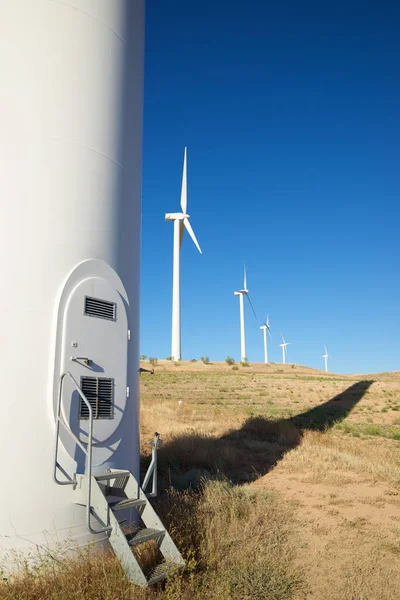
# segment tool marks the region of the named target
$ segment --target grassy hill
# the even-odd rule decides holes
[[[195,488],[203,481],[225,480],[235,489],[245,489],[254,493],[273,493],[280,511],[285,510],[291,523],[289,535],[284,526],[287,561],[280,558],[280,565],[293,585],[284,592],[251,591],[251,577],[249,583],[248,597],[260,598],[377,599],[398,597],[400,578],[400,372],[365,375],[338,375],[295,365],[270,365],[256,364],[235,369],[227,365],[162,361],[155,368],[155,375],[142,373],[142,442],[147,441],[155,430],[162,432],[165,447],[159,451],[161,487]],[[226,597],[241,598],[234,585]],[[270,533],[263,520],[265,545]],[[246,526],[243,530],[243,544],[248,545]],[[243,555],[237,547],[232,558]],[[143,457],[148,450],[143,444]],[[272,586],[264,581],[261,587]]]

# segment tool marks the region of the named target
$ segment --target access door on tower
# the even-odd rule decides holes
[[[93,444],[100,444],[110,438],[116,430],[123,417],[128,395],[127,383],[128,329],[127,314],[123,299],[107,280],[99,277],[91,277],[80,281],[72,291],[65,306],[63,329],[62,358],[62,372],[70,371],[92,408],[93,416]],[[66,388],[62,401],[63,416],[75,435],[84,443],[88,442],[89,408],[76,390],[71,390],[69,394]]]

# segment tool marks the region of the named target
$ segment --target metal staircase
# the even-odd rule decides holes
[[[151,505],[148,497],[156,496],[156,455],[159,438],[158,433],[153,444],[152,460],[142,488],[131,473],[125,470],[111,469],[102,474],[92,474],[93,424],[93,414],[92,407],[70,372],[64,372],[60,379],[56,424],[55,458],[54,465],[54,481],[60,485],[72,485],[74,492],[73,502],[86,506],[86,519],[88,531],[94,534],[107,533],[111,545],[127,577],[132,583],[142,586],[149,586],[161,581],[183,567],[185,563],[179,551]],[[62,415],[61,406],[63,383],[66,377],[70,379],[89,410],[89,425],[88,442],[85,446],[74,434]],[[64,428],[87,456],[85,473],[69,477],[58,462],[60,426]],[[160,562],[148,570],[143,569],[134,553],[133,548],[151,540],[156,544]],[[147,495],[144,491],[150,480],[153,475],[153,492]],[[94,518],[100,526],[95,528],[91,525]],[[57,475],[60,470],[65,479],[60,480]],[[122,515],[122,520],[117,518],[118,513]]]

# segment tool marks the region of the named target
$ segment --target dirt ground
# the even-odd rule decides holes
[[[260,364],[250,366],[159,361],[153,374],[143,372],[141,376],[141,420],[143,457],[149,455],[148,441],[156,430],[161,432],[165,445],[160,451],[161,486],[171,484],[177,487],[196,485],[201,478],[213,477],[217,473],[238,485],[249,484],[256,489],[273,489],[279,494],[283,502],[294,509],[296,525],[296,545],[295,562],[302,572],[305,584],[299,598],[338,600],[385,600],[400,597],[400,372],[363,375],[338,375],[296,365]],[[146,362],[141,365],[147,369],[152,367]]]

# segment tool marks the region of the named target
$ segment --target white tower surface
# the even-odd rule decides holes
[[[0,184],[2,209],[0,235],[1,310],[0,315],[2,379],[0,445],[7,492],[0,501],[0,548],[23,549],[71,534],[79,545],[92,538],[85,526],[85,507],[72,504],[72,485],[59,486],[53,481],[56,403],[60,374],[68,369],[78,381],[108,381],[113,398],[110,413],[94,420],[94,467],[99,473],[111,467],[129,470],[139,476],[138,389],[139,344],[139,269],[140,261],[144,16],[144,0],[13,0],[0,3],[0,68],[2,80],[0,123]],[[62,402],[63,414],[83,443],[87,425],[78,396],[66,383]],[[62,434],[59,461],[69,476],[82,467],[82,453],[69,437]]]

